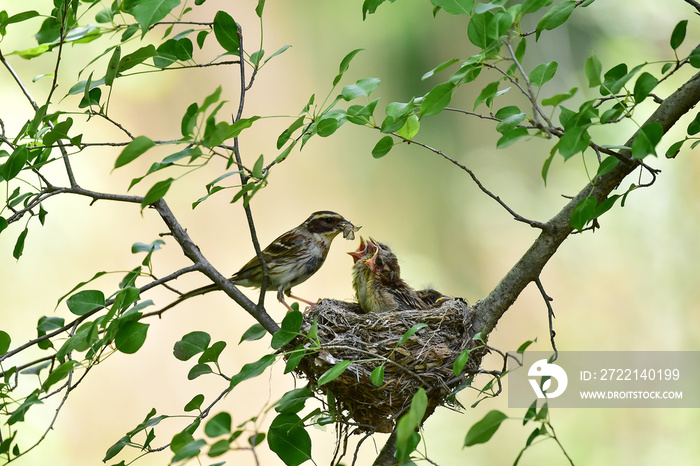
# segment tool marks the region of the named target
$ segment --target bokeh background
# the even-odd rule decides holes
[[[347,124],[329,139],[315,138],[272,171],[269,184],[251,203],[263,245],[319,209],[335,210],[363,228],[361,233],[389,243],[400,259],[405,279],[415,287],[431,286],[473,302],[485,296],[530,245],[537,232],[512,220],[501,207],[481,193],[466,174],[436,155],[412,145],[399,145],[379,161],[369,155],[380,133]],[[685,150],[676,160],[652,159],[649,164],[663,170],[653,188],[637,191],[602,219],[602,230],[569,238],[543,271],[542,281],[553,301],[559,350],[700,350],[700,315],[698,311],[698,153]],[[476,52],[466,38],[466,19],[441,13],[433,17],[429,1],[409,0],[383,5],[363,22],[360,2],[267,2],[264,18],[264,49],[270,53],[287,44],[293,47],[263,68],[247,98],[246,115],[278,116],[259,121],[240,139],[243,158],[251,165],[259,155],[274,159],[276,138],[314,93],[319,103],[329,92],[341,58],[352,49],[363,48],[340,85],[365,77],[381,77],[380,106],[422,95],[447,75],[423,83],[420,75],[443,61]],[[205,376],[191,382],[185,377],[191,365],[172,357],[173,344],[189,331],[201,330],[229,343],[220,360],[224,371],[230,375],[268,351],[269,339],[237,345],[241,335],[254,321],[220,292],[191,300],[151,323],[148,341],[136,355],[114,354],[76,389],[44,444],[17,464],[99,465],[107,448],[140,422],[153,407],[161,414],[176,414],[198,392],[211,401],[227,384],[221,379]],[[99,270],[116,271],[94,285],[109,292],[143,257],[129,253],[133,242],[152,242],[166,229],[154,213],[131,206],[59,195],[44,204],[49,213],[44,228],[32,222],[24,255],[16,262],[10,252],[23,225],[15,224],[0,235],[0,326],[13,336],[13,347],[36,336],[35,323],[42,315],[70,317],[64,303],[55,309],[57,298]],[[544,33],[538,44],[530,38],[526,68],[551,59],[560,64],[557,76],[542,92],[551,95],[577,86],[590,99],[581,65],[593,50],[607,69],[623,61],[630,66],[673,58],[668,42],[675,23],[689,18],[688,36],[679,53],[688,53],[700,40],[694,10],[682,0],[598,2],[575,12],[567,27]],[[485,185],[525,217],[548,220],[588,180],[581,157],[553,160],[546,188],[539,174],[553,142],[533,138],[498,151],[493,123],[452,113],[424,120],[418,139],[447,153],[473,170]],[[699,409],[559,409],[550,413],[559,438],[576,464],[659,464],[673,458],[674,465],[695,465],[700,451],[697,439]],[[177,139],[181,115],[191,102],[200,102],[221,84],[227,103],[220,116],[235,111],[238,84],[236,68],[217,67],[200,70],[154,72],[116,80],[109,115],[134,133],[157,139]],[[508,409],[506,394],[460,413],[441,408],[424,425],[428,456],[437,464],[512,464],[533,428],[518,421],[524,410]],[[242,207],[230,202],[233,191],[223,192],[193,210],[190,204],[204,194],[203,185],[217,177],[221,165],[198,171],[176,184],[165,199],[207,257],[225,274],[234,272],[253,255]],[[506,351],[537,337],[532,349],[548,350],[547,312],[539,292],[531,285],[500,322],[489,343]],[[81,186],[105,192],[124,192],[131,180],[168,152],[157,149],[125,168],[111,172],[119,148],[95,148],[75,156],[72,163]],[[235,426],[258,414],[263,430],[274,416],[265,409],[286,391],[305,382],[284,377],[279,363],[265,376],[241,384],[213,410],[232,412]],[[357,244],[336,239],[323,271],[294,290],[301,297],[351,299],[350,258],[343,254]],[[227,10],[243,27],[247,49],[253,51],[261,40],[254,1],[209,0],[187,19],[209,21],[218,9]],[[66,48],[55,102],[91,70],[83,71],[88,53],[98,54],[108,46],[105,38],[87,46]],[[4,69],[0,74],[0,112],[10,135],[33,113]],[[53,69],[52,53],[28,62],[10,54],[9,60],[38,102],[46,98],[50,78],[31,79]],[[492,408],[512,415],[488,444],[462,449],[468,428]],[[39,19],[12,26],[0,46],[4,54],[31,47]],[[175,242],[165,237],[167,245],[153,256],[158,277],[188,264]],[[126,139],[106,122],[75,117],[86,142]],[[547,441],[528,450],[519,464],[567,464],[554,442]],[[333,428],[312,432],[317,464],[328,464],[334,443]],[[471,110],[474,97],[495,75],[484,72],[475,85],[461,90],[451,105]],[[26,423],[39,437],[53,414],[55,403],[30,410]],[[188,421],[174,418],[160,424],[154,446],[163,444]],[[48,1],[0,1],[0,7],[11,12],[47,8]],[[598,132],[604,144],[623,144],[633,127]],[[357,464],[369,464],[385,440],[379,435],[375,444],[366,441]],[[249,451],[226,456],[228,464],[256,464]],[[264,445],[257,449],[261,465],[282,464]],[[206,283],[203,278],[186,276],[175,284],[182,291]],[[175,297],[165,289],[144,296],[162,306]],[[167,464],[170,453],[148,455],[137,465]],[[285,309],[268,295],[270,313],[280,321]],[[662,142],[660,153],[683,134],[687,122]],[[143,194],[157,177],[133,187],[133,194]],[[65,182],[58,165],[49,172],[57,184]],[[464,392],[460,400],[467,407],[475,401],[474,392]],[[201,56],[216,56],[213,36]],[[662,97],[674,89],[671,81],[655,90]],[[60,105],[76,107],[78,98],[68,96]],[[94,65],[98,76],[106,67],[106,58]],[[643,109],[634,118],[644,121]]]

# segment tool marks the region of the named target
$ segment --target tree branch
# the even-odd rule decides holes
[[[589,183],[556,215],[548,222],[547,226],[521,258],[487,297],[475,304],[475,317],[474,326],[477,332],[481,331],[484,335],[488,335],[494,328],[501,317],[507,311],[527,285],[538,278],[542,269],[558,248],[573,230],[570,224],[571,213],[576,205],[585,197],[594,196],[601,203],[638,165],[627,150],[620,153],[626,158],[628,162],[621,162],[611,171],[595,180],[595,185]],[[665,134],[677,121],[700,101],[700,74],[699,72],[667,98],[647,120],[644,125],[655,122],[660,124]],[[630,147],[639,133],[638,130],[624,145]]]
[[[258,306],[248,298],[213,266],[202,254],[199,249],[176,219],[174,215],[163,199],[161,199],[153,204],[153,206],[161,217],[172,234],[182,249],[185,256],[194,262],[200,272],[208,277],[239,305],[258,321],[270,334],[274,333],[278,331],[279,327],[265,310],[264,308]]]

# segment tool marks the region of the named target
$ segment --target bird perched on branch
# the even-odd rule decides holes
[[[271,289],[277,289],[277,299],[291,311],[291,306],[284,300],[285,295],[309,304],[314,303],[292,295],[291,288],[305,281],[318,271],[325,261],[332,241],[338,234],[343,233],[343,237],[352,240],[355,232],[360,229],[338,214],[330,211],[319,211],[314,213],[299,226],[281,235],[262,251],[262,257],[268,269],[268,279],[267,286]],[[229,279],[233,284],[247,287],[260,288],[263,282],[264,268],[256,255]],[[182,295],[174,302],[164,308],[161,312],[180,303],[186,299],[220,289],[215,283],[191,291]]]
[[[353,266],[353,284],[358,302],[364,312],[381,312],[431,308],[444,299],[449,298],[434,290],[430,289],[417,291],[408,285],[400,276],[400,267],[396,256],[387,245],[370,238],[366,242],[361,237],[359,246],[356,251],[349,253],[355,262]]]

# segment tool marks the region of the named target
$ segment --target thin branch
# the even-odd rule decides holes
[[[52,338],[60,334],[69,330],[100,311],[114,303],[113,299],[106,302],[104,307],[99,307],[87,313],[82,315],[65,325],[49,333],[30,341],[19,347],[0,356],[0,362],[28,348],[41,342]],[[142,293],[150,289],[175,279],[184,274],[194,270],[197,266],[190,266],[181,269],[166,276],[148,283],[140,288],[138,293]],[[27,364],[23,368],[35,365],[51,358],[44,357]],[[144,314],[141,318],[149,316],[149,314]],[[0,373],[0,377],[4,375],[4,373]]]
[[[59,67],[62,59],[62,55],[65,39],[67,33],[66,28],[66,23],[68,12],[68,0],[63,0],[63,13],[59,30],[58,49],[54,71],[51,86],[45,102],[46,107],[51,103],[51,99],[58,86]]]
[[[257,235],[252,212],[249,204],[250,194],[244,194],[243,205],[254,250],[263,270],[263,275],[257,307],[264,312],[264,304],[265,296],[269,283],[269,268],[263,256],[262,251]],[[239,65],[240,73],[239,77],[240,81],[240,90],[239,103],[236,115],[233,119],[233,123],[241,119],[245,103],[246,92],[250,88],[246,86],[245,61],[241,59]],[[241,168],[243,165],[239,145],[239,139],[235,136],[234,141],[233,152],[236,164]],[[239,46],[239,51],[241,58],[244,55],[242,27],[237,23],[237,31]],[[249,182],[249,177],[244,170],[240,172],[241,185],[245,185]],[[251,78],[251,86],[254,79]]]
[[[172,234],[182,249],[185,256],[192,260],[200,271],[209,278],[225,292],[230,297],[264,327],[268,332],[272,334],[278,331],[279,327],[265,310],[257,306],[248,298],[234,285],[215,268],[211,264],[202,254],[197,246],[191,239],[186,231],[179,223],[163,198],[152,205],[161,217]]]
[[[694,0],[686,0],[684,1],[694,7],[697,11],[696,14],[700,15],[700,3]]]
[[[494,194],[486,188],[476,176],[473,171],[440,150],[432,147],[424,143],[414,140],[409,140],[395,133],[391,134],[401,139],[405,142],[422,147],[442,157],[467,173],[472,179],[481,191],[494,200],[513,216],[516,221],[522,222],[527,224],[534,228],[542,229],[546,229],[546,224],[538,221],[528,219],[518,214],[512,209],[498,196]]]
[[[31,95],[19,76],[5,58],[0,49],[0,62],[3,64],[10,74],[35,111],[40,110],[38,105]]]
[[[545,302],[548,312],[548,318],[550,337],[551,345],[554,352],[553,358],[551,362],[557,361],[558,355],[558,351],[556,347],[555,340],[555,336],[556,334],[553,328],[553,320],[555,316],[551,303],[554,299],[548,296],[541,282],[541,279],[538,277],[535,282]]]
[[[541,127],[547,134],[549,133],[548,129],[553,126],[545,114],[541,110],[537,102],[537,99],[528,76],[521,64],[516,57],[509,40],[504,42],[508,49],[512,59],[516,65],[526,84],[527,90],[526,95],[531,102],[533,109],[533,120],[536,126]],[[546,127],[539,122],[538,113],[547,124]],[[511,83],[515,81],[511,79]]]

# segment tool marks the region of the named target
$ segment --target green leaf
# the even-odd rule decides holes
[[[181,340],[177,341],[174,346],[173,353],[178,360],[187,361],[195,355],[205,351],[208,347],[212,337],[207,333],[202,331],[194,331],[183,336]]]
[[[509,146],[514,143],[521,138],[530,135],[527,129],[523,127],[517,127],[504,133],[502,137],[498,140],[496,145],[498,149],[502,149]]]
[[[108,64],[107,71],[105,77],[105,85],[112,86],[113,82],[116,77],[119,70],[120,59],[121,55],[121,46],[116,46]]]
[[[538,23],[536,27],[536,40],[538,40],[542,31],[555,29],[567,21],[569,17],[575,8],[576,2],[572,0],[570,1],[566,1],[559,3],[548,10]]]
[[[642,159],[648,155],[656,155],[655,148],[660,141],[663,135],[663,128],[659,122],[652,122],[640,128],[632,144],[631,151],[634,158]]]
[[[494,117],[500,120],[503,120],[515,115],[523,113],[518,106],[507,106],[500,109],[494,114]]]
[[[212,438],[222,435],[230,434],[231,432],[232,419],[230,414],[227,412],[221,412],[216,415],[209,420],[205,425],[204,431],[206,435]]]
[[[317,385],[319,388],[323,385],[332,381],[338,377],[349,367],[352,362],[345,360],[337,363],[318,378]]]
[[[418,117],[414,113],[407,118],[405,123],[403,127],[395,132],[397,135],[406,139],[410,141],[418,132],[420,128],[420,121]]]
[[[375,158],[380,158],[384,156],[392,149],[394,144],[392,136],[385,136],[379,140],[372,150],[372,156]]]
[[[172,177],[167,179],[163,180],[156,183],[150,188],[143,198],[141,203],[141,207],[144,208],[151,204],[155,203],[162,198],[166,194],[174,180]]]
[[[31,10],[21,12],[8,17],[5,23],[7,25],[20,22],[36,17],[40,15],[37,11]]]
[[[521,12],[523,15],[526,14],[535,12],[542,8],[551,4],[553,0],[526,0],[522,6]]]
[[[459,59],[454,58],[440,64],[431,70],[425,73],[421,78],[421,80],[425,80],[431,77],[437,73],[460,61]]]
[[[303,317],[302,313],[298,311],[288,312],[281,324],[281,328],[272,336],[271,347],[274,349],[278,349],[292,341],[299,334],[301,326],[303,322]]]
[[[23,168],[27,161],[29,152],[25,145],[18,145],[4,164],[0,165],[0,177],[6,181],[9,181],[17,176]]]
[[[517,353],[522,354],[524,353],[527,348],[537,341],[536,337],[534,340],[527,340],[520,345],[516,351]],[[536,407],[536,402],[534,404]]]
[[[635,84],[633,93],[635,102],[639,103],[643,101],[651,92],[655,88],[659,81],[654,76],[647,72],[645,72],[640,75]]]
[[[590,135],[589,135],[586,127],[579,126],[575,126],[565,130],[565,131],[559,142],[558,147],[560,154],[567,160],[574,155],[584,151],[589,146],[590,140]]]
[[[263,171],[264,161],[264,156],[261,154],[258,159],[257,159],[251,172],[251,176],[255,178],[262,179],[264,175]]]
[[[681,45],[685,38],[688,20],[682,20],[675,26],[670,39],[670,43],[671,47],[675,50]]]
[[[296,369],[303,358],[306,354],[306,350],[303,344],[298,344],[294,349],[294,350],[289,352],[287,361],[285,365],[284,374],[286,374]]]
[[[558,106],[562,102],[567,100],[571,98],[575,95],[578,90],[578,87],[573,87],[567,93],[563,93],[557,94],[549,98],[542,99],[542,105],[553,106]]]
[[[165,18],[180,2],[179,0],[142,0],[137,2],[131,13],[136,19],[142,30],[143,36],[151,26]]]
[[[121,452],[121,451],[125,446],[130,445],[131,441],[130,436],[124,436],[118,441],[109,448],[106,453],[104,459],[103,457],[103,462],[106,462],[114,457]]]
[[[469,359],[471,349],[466,349],[461,352],[455,360],[453,364],[453,374],[456,376],[460,376]]]
[[[518,126],[526,117],[525,113],[516,113],[505,118],[496,125],[496,130],[502,134],[504,134],[512,130]]]
[[[480,103],[484,102],[490,107],[492,102],[498,91],[499,81],[494,81],[483,88],[480,94],[475,100],[474,106],[475,110]]]
[[[613,156],[609,156],[602,160],[601,164],[600,164],[596,174],[596,178],[602,176],[607,173],[611,171],[619,164],[619,160]]]
[[[104,307],[105,303],[105,297],[101,290],[83,290],[69,297],[66,303],[69,309],[73,314],[80,315],[84,315],[100,307]]]
[[[581,231],[589,221],[594,218],[594,212],[597,205],[597,198],[590,196],[581,200],[574,208],[571,214],[570,221],[570,225],[575,229]]]
[[[344,74],[349,68],[350,63],[357,53],[365,49],[355,49],[346,55],[341,61],[338,74],[335,77],[333,81],[334,88],[342,78]]]
[[[6,332],[2,330],[0,330],[0,355],[6,354],[9,349],[11,343],[11,339],[10,335]]]
[[[118,157],[115,163],[115,169],[130,163],[148,150],[156,145],[151,139],[145,136],[138,136],[126,146]]]
[[[665,154],[667,158],[673,158],[679,153],[682,146],[686,140],[687,139],[683,139],[683,140],[678,141],[673,144],[667,149],[666,154]]]
[[[210,374],[213,372],[211,368],[208,364],[202,364],[198,363],[192,367],[188,373],[187,378],[189,380],[193,380],[198,377],[202,375]]]
[[[239,342],[240,345],[244,341],[254,341],[258,340],[262,338],[267,334],[267,331],[261,324],[257,323],[252,325],[249,329],[245,331]]]
[[[302,127],[304,123],[304,117],[302,116],[297,119],[284,131],[280,135],[277,140],[276,146],[278,150],[290,139],[292,134],[298,129]]]
[[[451,82],[446,82],[436,86],[424,97],[421,103],[419,115],[421,119],[425,116],[431,116],[440,113],[450,103],[455,86],[455,84]]]
[[[222,341],[218,341],[213,344],[203,352],[198,361],[199,364],[210,362],[217,363],[219,357],[221,353],[226,347],[226,342]]]
[[[381,387],[384,383],[384,366],[383,364],[376,367],[372,372],[370,378],[371,383],[377,387]]]
[[[600,88],[600,92],[602,96],[613,94],[617,94],[625,85],[639,70],[644,65],[639,65],[632,69],[631,71],[627,72],[627,65],[623,63],[617,65],[605,73],[603,82]]]
[[[142,47],[131,53],[121,58],[118,69],[120,73],[130,69],[134,67],[148,59],[157,56],[156,48],[151,43],[147,46]]]
[[[532,84],[538,87],[540,87],[547,82],[551,80],[554,76],[558,68],[558,63],[555,61],[547,63],[538,65],[529,75],[529,79]]]
[[[397,347],[398,346],[404,343],[415,334],[415,333],[428,326],[426,323],[418,323],[413,326],[407,331],[404,333],[397,343]]]
[[[625,112],[627,108],[623,102],[618,102],[611,108],[605,111],[600,117],[600,122],[604,124],[618,120]]]
[[[355,84],[344,86],[340,95],[344,100],[349,101],[360,96],[369,96],[373,90],[375,90],[380,84],[381,80],[378,78],[365,78],[358,80]]]
[[[497,410],[492,410],[470,428],[465,439],[464,446],[472,446],[474,445],[488,442],[498,429],[503,421],[508,418],[505,414]]]
[[[28,396],[22,403],[10,416],[6,422],[8,425],[12,425],[18,422],[24,421],[25,414],[32,405],[37,404],[44,404],[39,398],[39,390],[37,389]]]
[[[597,205],[595,209],[593,214],[593,218],[598,218],[613,207],[618,198],[622,198],[622,195],[614,195],[607,198]]]
[[[311,389],[307,386],[300,388],[291,390],[283,395],[281,399],[276,403],[275,410],[279,413],[284,413],[293,414],[297,413],[303,409],[306,401],[313,396]]]
[[[453,15],[471,15],[473,8],[474,4],[474,0],[430,0],[433,5],[442,9],[446,12]]]
[[[688,58],[689,64],[695,68],[700,68],[700,45],[697,46],[697,47],[692,50]]]
[[[416,431],[420,426],[426,411],[428,402],[425,390],[421,387],[413,396],[409,411],[399,419],[396,429],[396,457],[402,465],[407,462],[411,454],[417,446],[420,440],[420,436]]]
[[[471,16],[467,29],[467,36],[471,43],[482,49],[488,49],[495,40],[489,36],[488,27],[494,16],[492,12],[488,12]]]
[[[298,466],[311,458],[311,440],[309,435],[303,427],[303,422],[296,414],[288,413],[281,413],[271,423],[268,433],[268,442],[270,449],[278,455],[287,466]]]
[[[694,135],[698,133],[700,133],[700,111],[690,123],[687,128],[687,131],[688,135]]]
[[[185,405],[184,410],[186,412],[195,411],[193,410],[198,410],[202,407],[201,406],[205,399],[204,395],[200,394],[199,394],[194,397]]]
[[[141,348],[146,340],[148,328],[150,324],[147,324],[136,321],[129,321],[122,325],[116,334],[115,341],[116,346],[119,351],[126,354],[134,354]]]
[[[214,21],[214,32],[218,43],[229,53],[238,56],[240,55],[240,47],[238,33],[238,26],[234,19],[227,13],[223,11],[218,11],[215,16]]]
[[[552,160],[554,160],[554,156],[557,152],[557,146],[555,145],[552,149],[549,155],[542,165],[542,173],[541,171],[542,178],[542,182],[543,180],[545,186],[547,186],[547,175],[549,172],[549,168],[552,164]]]
[[[230,445],[232,440],[227,439],[221,439],[211,445],[209,450],[206,455],[212,458],[225,454],[231,449]],[[221,466],[226,463],[222,462],[221,463],[217,463],[211,466]]]
[[[79,362],[73,360],[69,360],[62,364],[51,372],[47,378],[42,385],[42,390],[47,391],[53,385],[57,383],[67,376]]]
[[[175,435],[171,443],[171,449],[175,454],[171,462],[175,463],[182,460],[193,458],[199,455],[202,447],[206,445],[206,441],[202,439],[194,440],[190,434],[186,432],[182,432]]]
[[[230,383],[230,390],[240,383],[251,378],[256,377],[264,372],[266,368],[273,364],[276,359],[276,354],[270,354],[264,356],[257,361],[252,363],[245,364],[242,368],[240,372],[232,377]]]

